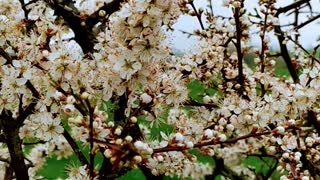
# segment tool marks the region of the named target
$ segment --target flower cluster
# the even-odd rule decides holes
[[[261,0],[254,14],[247,11],[243,0],[224,0],[222,8],[229,12],[230,16],[215,15],[210,2],[208,10],[197,8],[193,0],[115,0],[108,3],[98,0],[93,3],[81,0],[71,1],[46,0],[42,1],[0,1],[0,172],[7,177],[14,172],[17,179],[37,178],[37,171],[44,166],[46,158],[56,156],[59,160],[75,154],[82,166],[67,167],[69,179],[85,179],[112,178],[134,168],[140,168],[148,179],[154,176],[176,176],[184,178],[200,179],[219,175],[234,179],[244,177],[251,179],[269,178],[274,170],[278,171],[283,179],[316,179],[319,173],[320,147],[320,90],[320,59],[316,56],[318,45],[312,54],[299,44],[298,36],[294,37],[305,24],[295,25],[287,31],[283,31],[279,21],[280,14],[311,5],[302,1],[296,2],[283,8],[277,8],[274,0]],[[188,33],[198,38],[200,48],[178,57],[173,54],[167,34],[171,33],[174,24],[182,14],[198,19],[201,29]],[[280,46],[279,54],[287,65],[290,77],[279,77],[275,69],[281,62],[271,50],[269,39],[270,33],[275,33]],[[251,157],[270,158],[273,163],[265,174],[242,163]],[[250,42],[254,29],[259,31],[260,49],[251,48]],[[285,44],[292,40],[297,51],[291,57]],[[250,67],[243,61],[248,54],[254,56]],[[101,165],[95,159],[98,154],[104,157]],[[204,156],[216,164],[200,161]],[[18,161],[22,165],[14,166]]]

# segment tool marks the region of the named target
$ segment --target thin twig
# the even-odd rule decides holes
[[[89,147],[90,145],[89,159],[90,163],[89,164],[89,169],[90,179],[93,179],[94,177],[94,160],[95,156],[94,151],[94,143],[93,138],[94,134],[93,125],[94,117],[93,119],[94,113],[94,109],[92,108],[88,99],[85,100],[86,104],[89,111]]]
[[[277,16],[281,14],[281,13],[285,13],[302,5],[309,2],[311,0],[301,0],[297,1],[289,5],[278,9],[276,15]]]
[[[246,139],[252,137],[258,137],[263,135],[267,135],[272,133],[272,131],[265,131],[265,132],[250,134],[246,135],[231,139],[229,139],[225,141],[220,141],[220,139],[214,139],[208,142],[204,142],[198,143],[193,146],[194,148],[198,148],[206,146],[221,144],[232,144],[238,142],[238,141]],[[190,149],[190,148],[185,147],[181,147],[175,146],[172,147],[168,146],[170,147],[158,148],[153,150],[153,155],[159,153],[163,152],[176,151],[182,151]]]
[[[199,14],[192,0],[190,3],[190,4],[193,9],[200,24],[202,30],[204,30],[205,29],[203,23],[201,19],[201,14]]]
[[[89,163],[88,161],[80,149],[77,144],[66,129],[64,129],[63,135],[67,141],[69,145],[70,145],[78,159],[82,165],[87,165],[88,167]]]
[[[313,17],[306,21],[302,23],[295,27],[297,28],[294,29],[300,29],[305,26],[314,21],[320,18],[320,14],[318,14],[318,15]]]

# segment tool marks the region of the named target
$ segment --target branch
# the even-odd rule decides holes
[[[19,1],[21,5],[21,7],[24,12],[25,19],[28,20],[28,15],[30,11],[31,10],[26,8],[26,4],[25,4],[24,0],[19,0]]]
[[[5,65],[10,64],[12,64],[12,60],[13,60],[11,56],[6,52],[5,51],[4,49],[0,47],[0,55],[8,61],[5,63]]]
[[[318,15],[313,17],[306,21],[300,24],[296,27],[296,29],[300,29],[305,26],[314,21],[320,18],[320,14],[318,14]]]
[[[70,2],[68,5],[64,5],[60,3],[60,1],[56,0],[45,0],[54,11],[56,15],[61,16],[72,30],[74,32],[75,36],[75,40],[79,45],[82,49],[83,53],[86,54],[90,52],[93,52],[94,42],[94,36],[92,32],[92,30],[88,29],[87,28],[84,23],[86,22],[77,14],[79,14],[75,8],[71,7]],[[67,2],[65,2],[61,1],[65,3]]]
[[[6,167],[5,171],[4,180],[12,180],[14,177],[13,172],[14,174],[14,170],[13,169],[10,165]]]
[[[10,163],[9,159],[0,157],[0,161],[3,162],[8,163],[6,164],[10,164]]]
[[[34,145],[39,144],[43,144],[47,143],[47,141],[39,140],[40,141],[32,142],[25,142],[22,144],[26,146],[29,145]]]
[[[315,113],[313,110],[308,110],[307,115],[307,122],[314,127],[314,128],[318,133],[319,135],[320,133],[320,121],[318,121]]]
[[[89,162],[88,161],[78,146],[74,140],[65,128],[63,134],[63,135],[69,144],[72,148],[78,159],[82,165],[89,165]]]
[[[315,55],[310,54],[307,49],[306,49],[299,43],[298,43],[295,41],[289,36],[288,37],[289,41],[290,40],[304,52],[305,52],[308,57],[317,62],[320,63],[320,58],[319,60],[316,56],[315,58]],[[316,53],[316,50],[313,52]]]
[[[237,52],[238,64],[238,82],[241,86],[241,91],[244,87],[244,83],[243,66],[243,56],[241,48],[241,40],[242,32],[240,18],[240,8],[235,8],[234,17],[236,25],[236,40],[237,42],[235,43]]]
[[[90,145],[89,159],[90,163],[89,164],[89,169],[90,179],[93,179],[94,177],[94,156],[95,158],[94,149],[94,144],[93,139],[94,133],[93,126],[94,116],[94,109],[92,108],[88,99],[86,99],[86,104],[88,108],[89,112],[89,147]]]
[[[74,2],[69,0],[61,2],[57,0],[45,0],[49,5],[55,12],[55,14],[62,17],[73,31],[75,35],[75,40],[81,47],[84,54],[91,53],[94,51],[95,38],[95,34],[94,34],[92,29],[96,23],[98,23],[100,19],[99,14],[99,10],[103,10],[109,15],[120,9],[120,3],[124,0],[115,0],[107,4],[106,4],[88,17],[81,16],[77,9],[74,6]]]
[[[189,1],[191,6],[192,6],[192,7],[199,22],[202,30],[204,30],[205,29],[203,23],[201,19],[201,14],[199,14],[193,2],[194,1]]]
[[[0,143],[4,143],[5,141],[5,135],[4,134],[0,134]]]
[[[219,137],[208,142],[204,142],[198,143],[194,145],[194,148],[198,148],[206,146],[221,144],[232,144],[238,142],[238,141],[246,139],[252,137],[259,137],[259,136],[271,134],[274,131],[264,131],[266,132],[256,133],[246,135],[231,139],[229,139],[225,141],[220,141]],[[184,147],[180,147],[176,146],[172,147],[168,146],[170,147],[158,148],[153,150],[153,154],[152,155],[163,152],[176,151],[182,151],[190,149],[191,148]]]
[[[117,103],[118,107],[115,111],[114,113],[115,115],[114,121],[116,125],[117,125],[122,122],[126,119],[125,114],[125,110],[127,107],[127,100],[128,102],[126,91],[124,94],[118,97],[115,94],[114,97],[111,99],[113,99],[112,103]]]
[[[6,137],[6,143],[10,156],[11,161],[10,165],[14,171],[16,176],[16,180],[25,180],[29,179],[28,170],[28,169],[24,161],[24,155],[23,150],[21,145],[22,141],[19,136],[19,127],[17,126],[11,127],[11,126],[7,124],[4,128],[3,130]],[[8,121],[8,118],[4,120]]]
[[[193,101],[188,101],[182,104],[185,106],[192,106],[199,107],[203,106],[210,109],[216,108],[220,107],[218,105],[211,103],[201,103],[191,100]]]
[[[305,3],[309,3],[311,1],[309,0],[301,0],[297,1],[289,5],[278,9],[276,15],[277,16],[281,14],[281,13],[285,13],[302,5]]]
[[[286,64],[292,78],[295,83],[299,83],[299,81],[300,81],[295,68],[291,60],[286,44],[283,43],[285,39],[284,33],[283,32],[280,27],[280,25],[275,25],[274,28],[275,33],[278,39],[279,44],[281,52],[281,55]]]
[[[81,115],[85,117],[87,114],[86,110],[82,109],[82,107],[77,103],[74,104],[74,105],[76,109],[80,112]],[[59,86],[55,89],[60,92],[66,96],[71,95],[69,93],[65,91]],[[74,95],[73,93],[72,95]],[[74,97],[76,97],[75,95]]]
[[[27,88],[32,92],[33,97],[37,98],[33,101],[33,102],[29,104],[27,108],[20,114],[19,115],[16,120],[18,124],[19,128],[23,123],[23,122],[29,115],[33,113],[34,109],[37,104],[37,100],[41,97],[39,93],[32,84],[29,80],[26,83]]]
[[[88,29],[92,29],[101,19],[101,18],[105,18],[98,15],[100,11],[105,11],[106,13],[106,15],[110,15],[115,12],[119,10],[122,2],[124,2],[124,0],[114,0],[114,1],[107,3],[106,3],[96,11],[89,16],[86,20],[86,24]]]

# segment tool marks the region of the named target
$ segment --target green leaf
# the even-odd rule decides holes
[[[134,169],[130,171],[124,175],[118,178],[115,179],[119,180],[144,180],[146,179],[143,173],[140,169]]]
[[[204,96],[206,91],[206,87],[202,84],[200,80],[195,80],[193,81],[189,84],[188,84],[187,88],[190,90],[189,97],[193,100],[200,103],[203,102],[203,96]]]

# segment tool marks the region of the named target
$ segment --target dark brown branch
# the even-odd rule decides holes
[[[62,17],[73,31],[75,35],[75,41],[79,44],[82,49],[84,54],[92,53],[94,49],[95,39],[95,35],[93,32],[92,28],[99,22],[101,18],[99,15],[99,10],[104,10],[106,13],[106,15],[109,15],[120,9],[120,4],[124,0],[115,0],[105,5],[100,8],[95,12],[88,17],[82,17],[78,11],[74,6],[73,1],[66,0],[61,3],[56,0],[45,0],[49,5],[55,12],[55,14]]]
[[[9,159],[7,159],[0,157],[0,161],[3,162],[8,163],[6,164],[10,164],[10,163]]]
[[[22,144],[27,146],[30,145],[43,144],[48,142],[46,141],[38,140],[40,141],[32,142],[25,142]]]
[[[63,135],[73,150],[81,164],[83,165],[87,165],[88,167],[89,163],[88,160],[86,158],[74,140],[71,136],[66,129],[65,129],[63,133]]]
[[[291,60],[286,44],[283,43],[285,39],[285,36],[279,25],[275,25],[277,26],[274,26],[274,30],[276,35],[278,39],[279,44],[281,52],[281,55],[287,66],[289,72],[292,78],[295,83],[299,83],[299,78],[295,68]]]
[[[317,62],[320,63],[320,59],[319,59],[314,55],[310,54],[308,50],[303,47],[300,43],[298,43],[295,41],[289,36],[288,37],[289,41],[290,40],[304,52],[305,52],[308,57]],[[315,55],[316,51],[314,51],[314,53]]]
[[[6,52],[5,51],[4,49],[0,47],[0,55],[8,61],[4,64],[12,64],[12,59],[10,55]]]
[[[33,96],[34,97],[38,99],[42,98],[41,97],[40,94],[35,88],[32,83],[28,80],[26,83],[27,88],[30,90]]]
[[[185,106],[192,106],[199,107],[203,106],[210,109],[216,108],[220,107],[218,105],[210,103],[201,103],[194,101],[188,101],[182,104]]]
[[[61,4],[56,0],[46,0],[46,1],[49,5],[55,12],[55,14],[62,17],[68,25],[73,31],[75,35],[75,41],[79,44],[82,49],[83,53],[86,54],[90,52],[93,52],[94,42],[94,35],[91,30],[86,27],[85,22],[80,16],[78,12],[70,5],[72,3],[69,3],[69,6]],[[65,6],[69,7],[66,10]]]
[[[4,130],[3,130],[6,137],[6,144],[8,148],[8,150],[10,154],[11,164],[10,163],[11,166],[14,170],[16,177],[17,180],[27,180],[29,179],[27,166],[26,165],[24,161],[24,157],[22,147],[21,145],[22,141],[19,136],[19,127],[15,126],[16,127],[11,127],[6,122],[5,125],[6,123]],[[9,119],[5,119],[4,121],[10,121]]]
[[[96,11],[89,16],[86,20],[86,24],[88,29],[92,29],[101,19],[102,18],[106,18],[104,17],[99,16],[99,11],[105,11],[106,15],[110,15],[115,12],[119,10],[122,2],[124,2],[124,0],[114,0],[114,1],[107,3],[106,3]]]
[[[190,1],[190,4],[193,9],[198,20],[200,24],[202,30],[204,30],[205,29],[201,18],[201,13],[200,15],[196,8],[193,1]]]
[[[118,97],[115,94],[113,98],[112,97],[112,102],[117,104],[118,107],[117,108],[115,111],[115,117],[114,121],[116,125],[117,125],[122,122],[126,119],[125,114],[125,109],[127,108],[127,104],[128,98],[127,100],[127,95],[125,92],[124,94]]]
[[[314,21],[320,18],[320,14],[318,14],[318,15],[313,17],[306,21],[298,25],[295,29],[300,29],[305,26]]]
[[[39,93],[34,87],[30,81],[28,80],[26,83],[27,88],[32,92],[33,97],[37,98],[25,108],[21,114],[16,118],[16,122],[17,122],[19,127],[23,125],[24,120],[31,114],[33,113],[34,109],[37,104],[37,100],[40,98],[40,94]]]
[[[262,26],[263,30],[262,33],[260,37],[261,41],[261,50],[259,56],[261,65],[260,68],[261,73],[264,73],[265,69],[265,51],[266,51],[268,47],[267,44],[266,45],[264,38],[265,40],[265,35],[267,27],[267,19],[269,11],[268,8],[264,18],[263,27]],[[260,82],[261,90],[261,96],[264,96],[265,92],[265,88],[264,84]]]
[[[13,172],[14,174],[14,172],[13,168],[9,165],[10,166],[7,166],[5,171],[4,180],[12,180],[14,177]]]
[[[313,110],[309,110],[307,114],[307,118],[308,124],[312,125],[314,128],[318,133],[319,135],[320,133],[320,121],[318,121],[315,113]]]
[[[277,11],[276,16],[280,15],[281,13],[285,13],[293,9],[297,8],[302,5],[306,3],[309,3],[310,0],[300,0],[298,1],[297,1],[287,6],[279,8]]]
[[[214,16],[213,8],[212,1],[210,0],[208,1],[209,5],[208,6],[210,10],[211,16]]]
[[[221,141],[218,139],[214,139],[208,142],[204,142],[198,143],[194,145],[194,148],[198,148],[206,146],[221,144],[232,144],[238,142],[238,141],[246,139],[252,137],[258,137],[263,135],[267,135],[272,133],[272,131],[264,131],[266,132],[256,133],[246,135],[231,139],[229,139],[225,141]],[[190,149],[186,147],[171,146],[173,147],[168,146],[170,147],[158,148],[153,150],[153,155],[157,153],[173,151],[182,151]]]
[[[21,7],[24,13],[25,19],[28,20],[28,15],[30,11],[31,10],[26,8],[26,4],[25,4],[24,0],[19,0],[19,1],[21,5]]]
[[[243,89],[244,83],[243,66],[243,55],[241,47],[241,40],[242,32],[240,18],[240,8],[235,8],[234,13],[234,17],[236,25],[236,47],[238,62],[238,82],[241,86],[241,89]]]
[[[4,143],[5,142],[5,138],[4,134],[0,134],[0,143]],[[1,129],[2,131],[2,126]]]
[[[90,179],[93,179],[94,177],[94,160],[95,156],[94,149],[94,144],[93,140],[94,132],[93,125],[94,117],[93,119],[94,113],[94,109],[92,108],[88,99],[86,99],[86,103],[89,113],[89,146],[90,150],[89,155],[89,161],[90,161],[89,165],[89,169]]]

